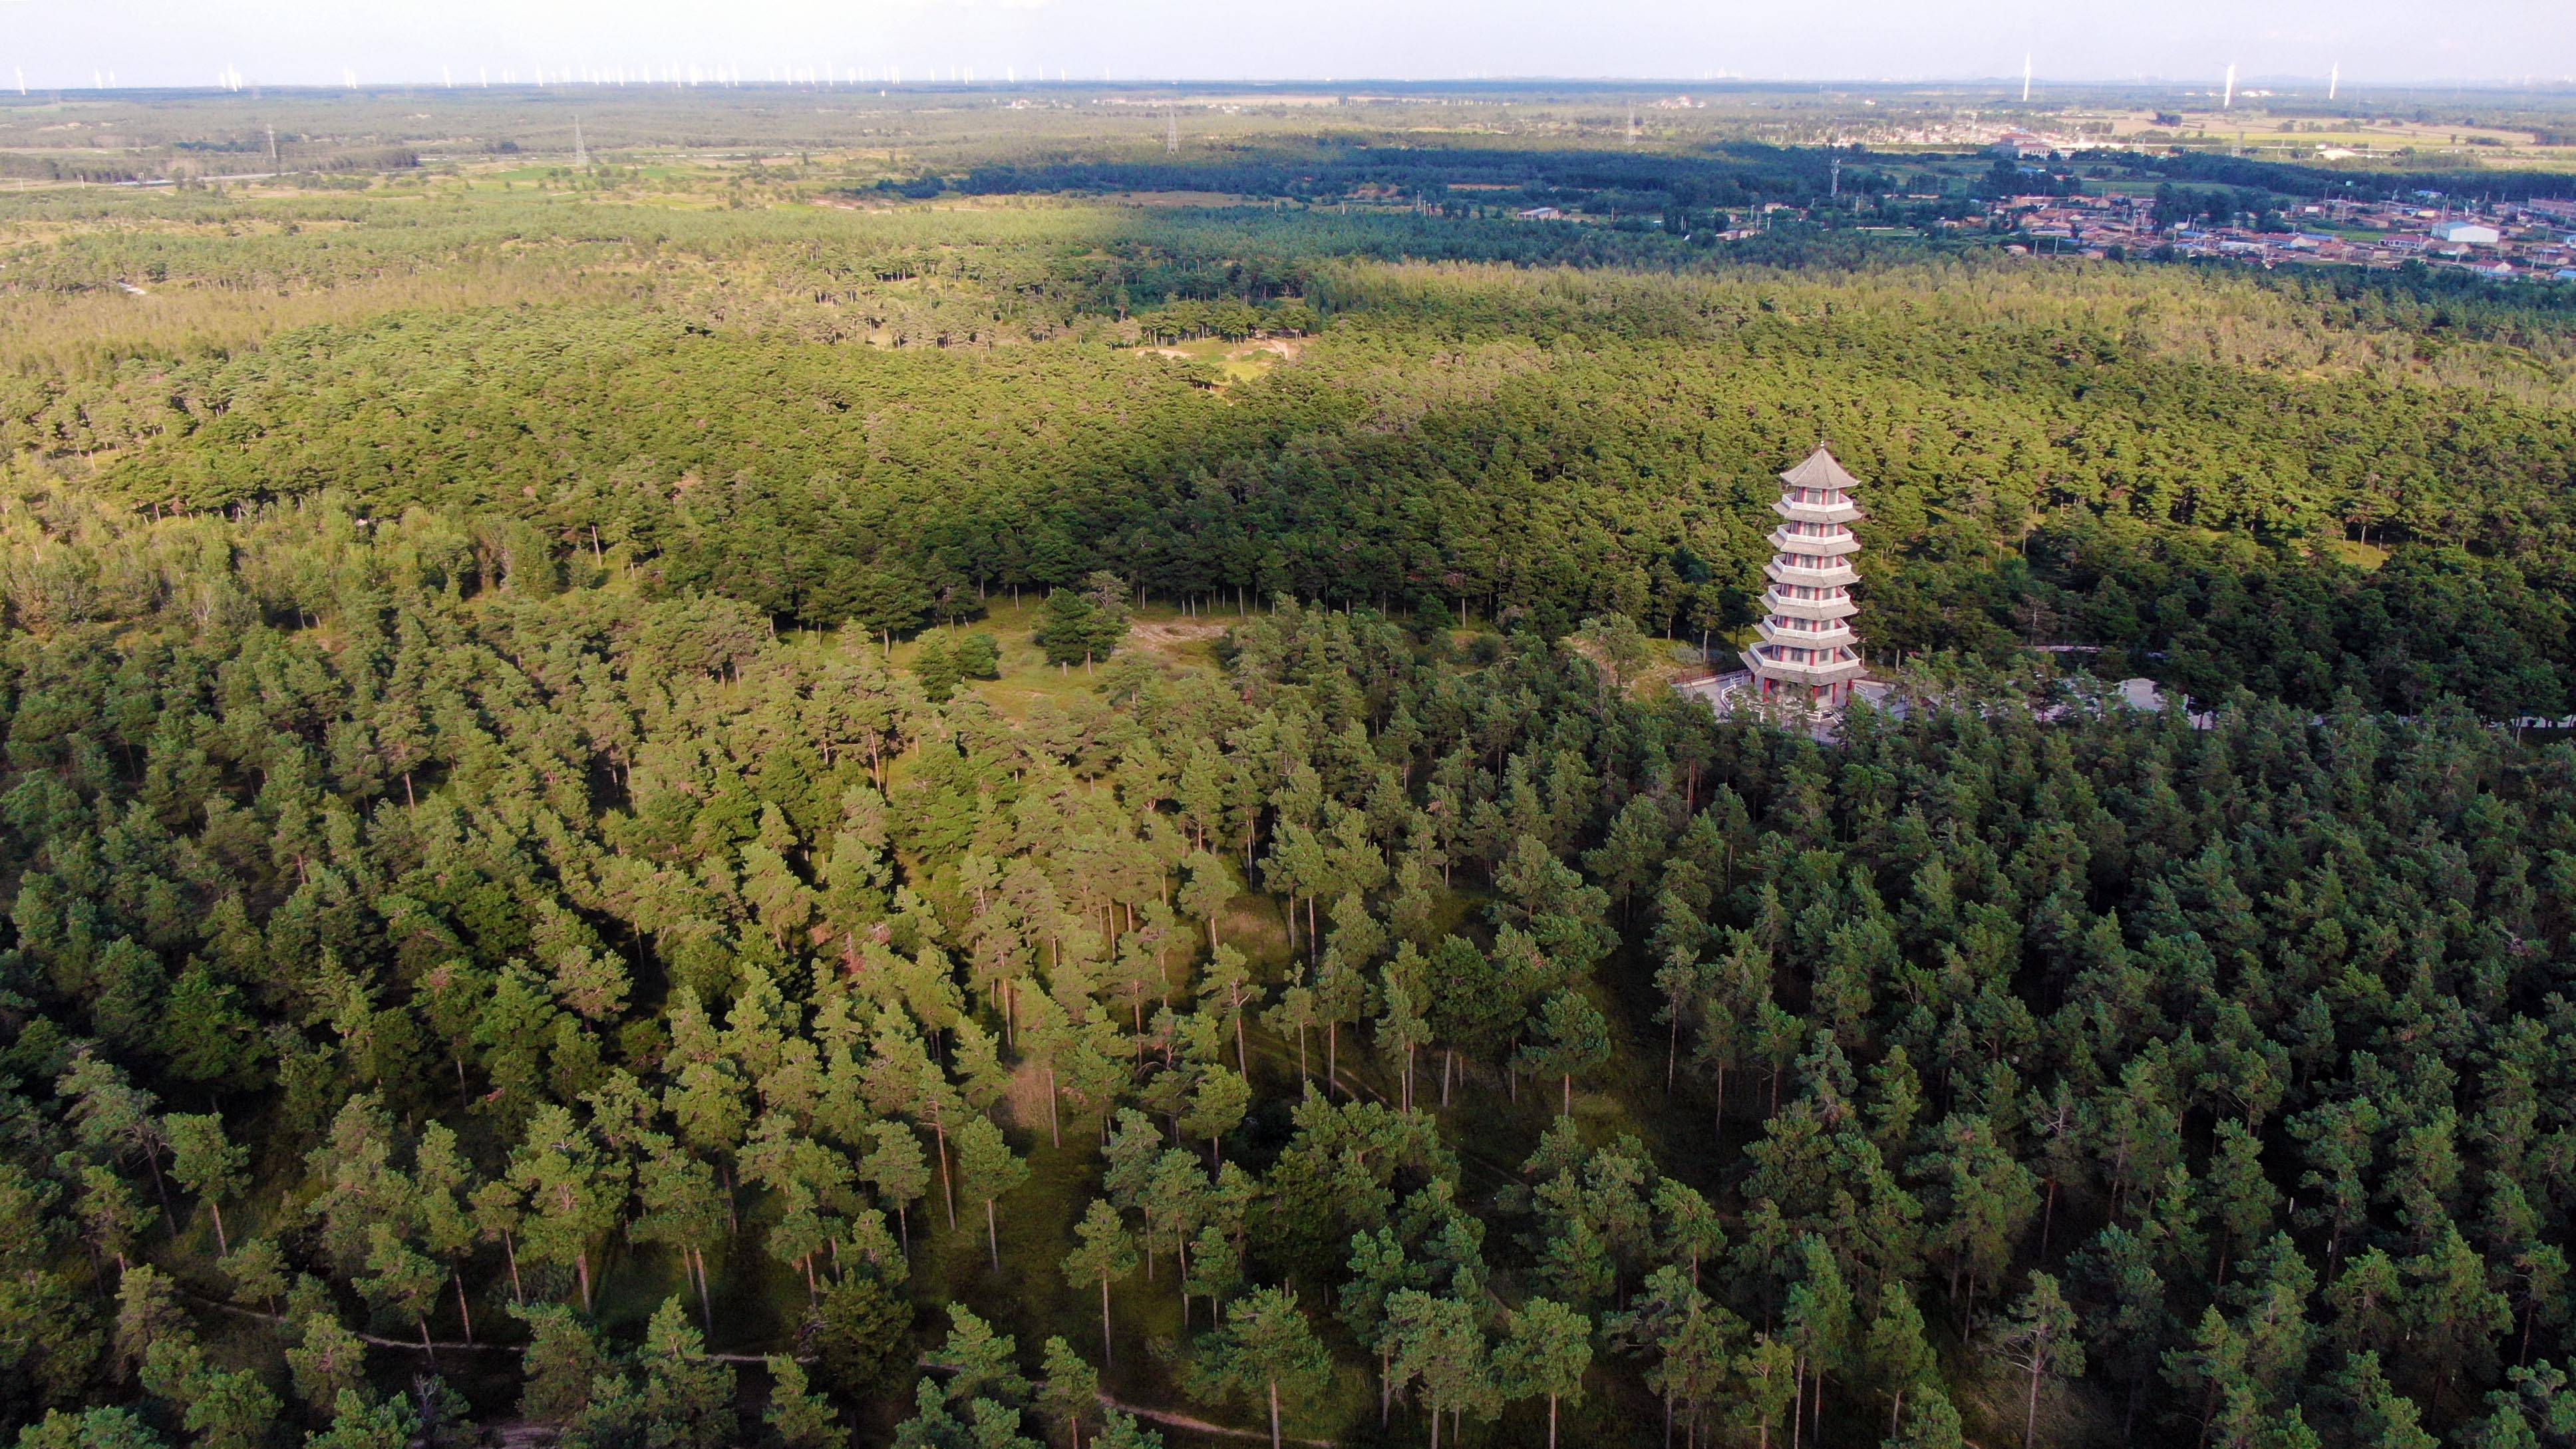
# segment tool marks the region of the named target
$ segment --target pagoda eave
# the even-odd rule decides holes
[[[1859,575],[1846,563],[1838,563],[1835,567],[1824,569],[1810,569],[1774,562],[1765,565],[1765,576],[1775,583],[1782,584],[1827,587],[1857,583]]]
[[[1749,671],[1759,678],[1818,687],[1861,677],[1866,671],[1866,664],[1858,658],[1808,663],[1796,663],[1774,660],[1757,649],[1740,651],[1740,656]]]
[[[1857,604],[1848,595],[1816,599],[1803,599],[1785,595],[1776,588],[1765,591],[1760,600],[1765,613],[1784,617],[1824,621],[1850,618],[1857,612]]]
[[[1811,631],[1777,628],[1766,619],[1756,622],[1756,634],[1764,643],[1796,648],[1819,649],[1845,647],[1857,643],[1857,635],[1847,627],[1837,623],[1830,627]]]
[[[1863,519],[1866,515],[1860,508],[1848,502],[1836,504],[1822,504],[1799,502],[1784,499],[1773,503],[1772,508],[1777,516],[1792,521],[1825,524],[1846,524]]]

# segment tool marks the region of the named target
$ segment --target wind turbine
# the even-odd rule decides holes
[[[2026,104],[2031,100],[2032,76],[2032,56],[2026,52],[2021,101]]]
[[[2330,102],[2336,99],[2339,86],[2339,61],[2330,66],[2329,87],[2328,98]]]
[[[2232,62],[2226,68],[2222,109],[2232,109],[2232,101],[2237,75],[2237,65]]]

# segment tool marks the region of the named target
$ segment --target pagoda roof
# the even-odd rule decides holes
[[[1806,459],[1791,469],[1778,475],[1784,483],[1793,488],[1838,489],[1848,490],[1860,486],[1859,481],[1846,471],[1821,443]]]

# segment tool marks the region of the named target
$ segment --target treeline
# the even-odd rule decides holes
[[[1228,156],[1192,161],[1062,161],[1040,165],[998,165],[975,168],[956,183],[963,192],[988,194],[1124,191],[1208,191],[1322,203],[1378,190],[1433,203],[1455,201],[1485,206],[1554,204],[1651,215],[1672,206],[1743,206],[1762,199],[1799,204],[1823,197],[1831,187],[1831,157],[1824,150],[1726,142],[1700,154],[1468,146],[1342,145],[1259,158]],[[1875,172],[1855,169],[1845,184],[1857,191],[1874,177],[1876,190],[1891,183]]]
[[[2576,183],[2561,172],[2496,169],[2465,171],[2365,170],[2319,167],[2184,150],[2168,156],[2118,152],[2103,158],[2125,167],[2186,182],[2209,183],[2260,190],[2277,196],[2313,199],[2342,196],[2372,198],[2423,191],[2456,198],[2487,197],[2516,201],[2537,198],[2565,198],[2576,193]]]
[[[0,151],[0,177],[45,181],[72,181],[99,185],[129,183],[139,179],[140,173],[120,160],[103,157],[52,155],[15,150]]]
[[[2566,713],[2576,702],[2561,664],[2569,651],[2567,579],[2538,558],[2527,568],[2509,547],[2493,557],[2458,548],[2401,548],[2384,566],[2369,572],[2320,558],[2259,561],[2240,549],[2090,529],[2033,537],[2027,549],[2040,583],[2015,603],[2022,623],[2059,621],[2056,631],[2078,637],[2122,641],[2129,660],[2109,662],[2105,672],[2150,671],[2207,699],[2240,685],[2270,697],[2323,708],[2345,694],[2413,712],[2456,698],[2489,718]]]

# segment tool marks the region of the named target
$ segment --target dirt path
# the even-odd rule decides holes
[[[1219,638],[1238,621],[1230,619],[1185,619],[1142,621],[1131,624],[1130,637],[1137,643],[1148,647],[1172,644],[1185,644]]]
[[[1103,1407],[1143,1420],[1199,1434],[1267,1442],[1268,1432],[1240,1429],[1216,1424],[1184,1414],[1124,1403],[1103,1392],[1098,1398]],[[1334,1441],[1282,1435],[1283,1443],[1311,1446],[1315,1449],[1334,1449]]]
[[[1259,1441],[1268,1439],[1268,1433],[1223,1426],[1179,1412],[1122,1402],[1104,1392],[1099,1396],[1102,1406],[1139,1419],[1200,1434]],[[516,1420],[486,1426],[508,1449],[554,1442],[556,1430]],[[194,1293],[183,1295],[204,1306],[246,1318],[284,1325],[283,1316],[214,1300]],[[436,1352],[522,1353],[524,1345],[487,1343],[435,1342],[428,1346]],[[419,1353],[425,1346],[418,1340],[396,1339],[355,1331],[353,1336],[370,1345]],[[703,1356],[712,1361],[739,1364],[765,1364],[767,1355],[732,1353],[708,1353]],[[1332,1440],[1283,1436],[1283,1441],[1316,1449],[1336,1449]],[[949,1367],[923,1356],[918,1365],[930,1371],[946,1371]],[[796,1362],[813,1363],[812,1355],[797,1355]]]

